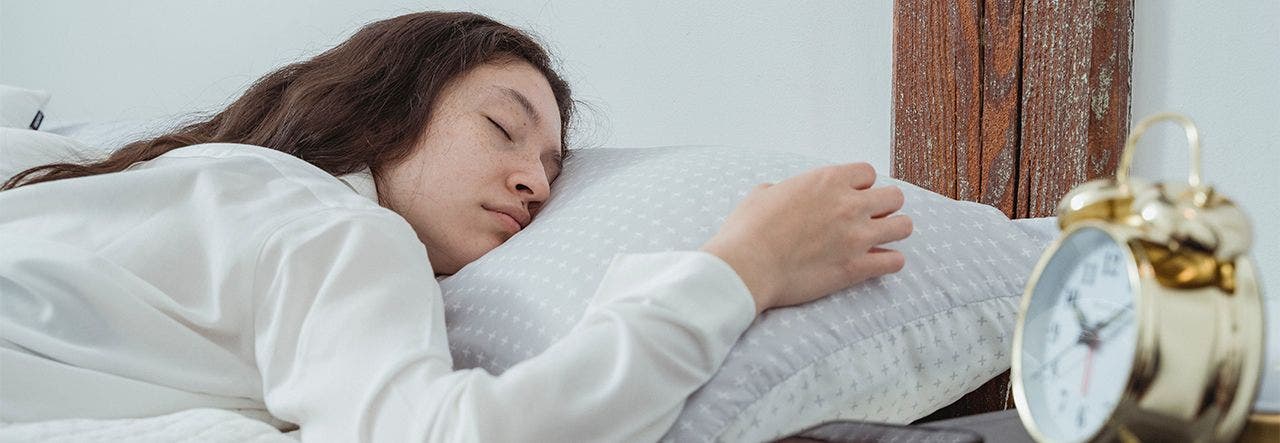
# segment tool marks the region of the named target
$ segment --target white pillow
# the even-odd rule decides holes
[[[107,156],[107,152],[97,150],[74,139],[52,133],[27,129],[17,129],[0,127],[0,183],[4,183],[14,175],[29,168],[55,162],[66,162],[81,163]]]
[[[50,98],[48,92],[27,89],[4,85],[0,85],[0,127],[8,128],[39,129],[44,117],[43,110]]]
[[[180,126],[185,116],[174,115],[161,118],[104,122],[61,122],[50,118],[41,131],[0,127],[0,184],[16,174],[31,167],[56,162],[82,163],[102,160],[118,149],[131,142],[164,134]]]
[[[156,118],[115,120],[102,122],[88,121],[68,121],[49,119],[44,126],[45,131],[70,137],[102,151],[115,151],[129,143],[162,135],[179,128],[185,123],[194,121],[199,118],[199,114],[176,114]]]
[[[907,201],[902,212],[913,216],[916,231],[909,239],[890,245],[906,254],[907,264],[900,273],[869,281],[808,305],[768,311],[744,334],[716,375],[691,397],[665,440],[673,441],[768,441],[832,419],[851,419],[907,423],[956,400],[1010,366],[1008,352],[1019,298],[1028,275],[1050,237],[1032,238],[993,207],[949,199],[906,183],[880,176],[879,182],[902,186]],[[735,205],[758,182],[775,182],[826,163],[793,154],[718,148],[585,149],[571,153],[549,203],[533,224],[500,247],[442,281],[449,339],[457,367],[482,367],[496,374],[541,352],[568,331],[581,316],[614,254],[695,249],[712,236]]]

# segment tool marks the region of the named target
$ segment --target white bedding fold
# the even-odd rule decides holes
[[[65,441],[88,442],[171,442],[180,441],[254,443],[293,443],[297,441],[291,435],[282,433],[266,423],[243,416],[234,412],[217,409],[193,409],[165,415],[145,418],[100,420],[96,419],[67,419],[17,424],[0,423],[0,442],[27,442],[31,441],[54,442]]]

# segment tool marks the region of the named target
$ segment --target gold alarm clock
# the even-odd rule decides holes
[[[1263,313],[1255,269],[1246,254],[1252,240],[1247,216],[1234,204],[1201,181],[1199,135],[1193,123],[1184,116],[1165,113],[1141,120],[1127,139],[1115,179],[1093,180],[1070,191],[1057,207],[1061,233],[1036,266],[1022,298],[1014,340],[1011,379],[1018,412],[1026,429],[1037,441],[1066,442],[1105,441],[1234,441],[1244,427],[1258,387],[1263,351]],[[1147,183],[1128,176],[1136,141],[1152,123],[1170,119],[1184,126],[1191,149],[1191,168],[1188,183]]]

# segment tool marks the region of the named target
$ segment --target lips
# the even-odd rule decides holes
[[[522,229],[519,223],[511,216],[501,212],[495,211],[488,211],[494,215],[505,228],[507,232],[513,234]]]
[[[527,212],[523,208],[495,206],[484,206],[484,209],[490,212],[512,233],[519,231],[529,224],[530,217]]]

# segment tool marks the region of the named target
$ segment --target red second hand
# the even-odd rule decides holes
[[[1088,346],[1087,358],[1085,363],[1086,367],[1084,372],[1081,390],[1081,394],[1083,395],[1087,393],[1092,367],[1092,362],[1094,354],[1094,349],[1092,346]]]

